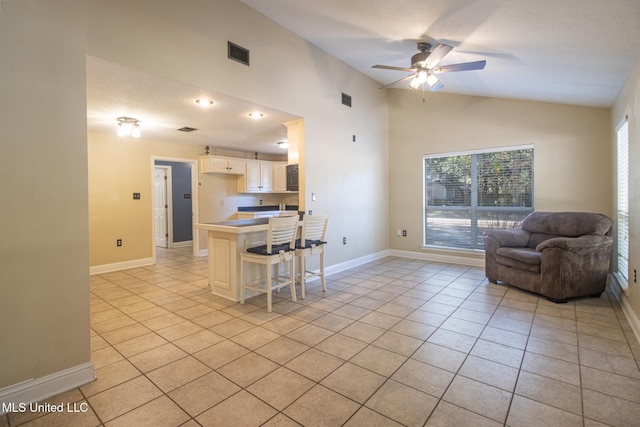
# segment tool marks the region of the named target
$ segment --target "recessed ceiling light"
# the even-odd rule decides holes
[[[286,141],[281,141],[277,143],[279,147],[279,148],[286,149],[288,148],[288,142]]]
[[[249,113],[248,116],[253,119],[259,119],[263,117],[264,116],[263,113],[257,112],[251,112],[253,113]]]
[[[213,105],[214,103],[214,101],[210,99],[204,98],[200,98],[195,100],[195,103],[203,107],[207,107]]]

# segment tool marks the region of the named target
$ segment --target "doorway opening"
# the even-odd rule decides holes
[[[198,235],[193,226],[198,220],[198,209],[197,160],[159,157],[152,157],[152,199],[153,231],[152,236],[153,260],[155,264],[157,253],[156,248],[167,248],[192,247],[193,256],[197,256],[199,249]]]

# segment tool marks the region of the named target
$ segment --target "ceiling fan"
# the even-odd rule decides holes
[[[431,91],[436,91],[445,87],[438,79],[435,74],[460,71],[479,70],[484,69],[486,64],[486,60],[448,65],[436,66],[453,48],[452,46],[440,43],[433,46],[425,42],[418,42],[417,47],[420,52],[411,57],[411,68],[382,65],[375,65],[371,68],[385,69],[389,70],[411,72],[411,74],[398,80],[383,86],[380,89],[388,88],[398,83],[411,79],[410,87],[414,89],[418,89],[423,85],[427,86]]]

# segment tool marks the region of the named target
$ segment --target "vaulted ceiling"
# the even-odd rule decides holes
[[[240,0],[339,59],[384,85],[406,76],[402,72],[372,69],[375,63],[409,68],[411,55],[417,53],[416,42],[445,43],[455,48],[441,61],[441,65],[486,59],[487,63],[485,70],[443,74],[439,76],[444,86],[443,92],[543,101],[599,107],[610,107],[640,53],[640,2],[635,0],[329,0]],[[397,87],[409,88],[407,81]]]
[[[410,73],[370,68],[374,63],[409,68],[411,56],[417,53],[416,43],[420,41],[449,44],[454,48],[438,65],[443,65],[482,60],[487,60],[485,70],[448,73],[438,76],[445,87],[440,92],[541,101],[597,107],[610,107],[640,54],[640,0],[269,0],[241,0],[242,2],[383,85],[396,81]],[[202,145],[213,144],[251,151],[278,153],[276,142],[287,136],[282,123],[297,118],[290,114],[266,109],[246,101],[208,93],[202,89],[143,73],[90,57],[87,62],[88,106],[88,126],[90,131],[114,132],[115,117],[122,115],[143,116],[145,137]],[[214,96],[217,121],[213,121],[193,104],[194,98]],[[247,124],[246,114],[253,109],[261,109],[270,119]],[[185,125],[200,129],[188,136],[175,130]],[[408,80],[393,87],[408,89]]]

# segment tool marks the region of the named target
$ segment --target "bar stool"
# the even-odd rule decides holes
[[[288,286],[290,287],[293,302],[296,302],[295,283],[295,243],[298,225],[299,216],[270,217],[266,242],[257,242],[249,243],[245,241],[246,250],[240,253],[240,290],[241,304],[245,303],[245,289],[267,294],[267,306],[268,312],[272,312],[272,290]],[[266,279],[259,279],[245,284],[245,262],[266,265]],[[288,276],[280,274],[279,267],[280,263],[289,263],[289,269]],[[251,244],[264,243],[257,246],[247,247]],[[273,268],[275,264],[275,275],[273,275]]]
[[[303,219],[301,238],[296,241],[295,255],[300,259],[300,272],[299,276],[301,285],[301,291],[302,299],[305,299],[305,290],[307,278],[319,277],[321,281],[322,291],[326,291],[324,268],[324,258],[325,234],[328,221],[328,214],[321,214],[319,215],[305,215]],[[319,271],[313,271],[307,270],[306,263],[307,257],[318,254],[319,256]]]

